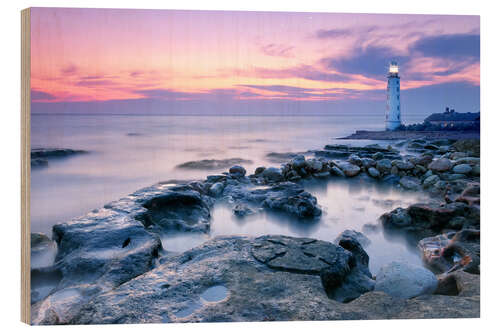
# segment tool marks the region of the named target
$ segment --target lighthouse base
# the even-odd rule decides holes
[[[387,131],[391,131],[395,130],[402,125],[400,121],[386,121],[386,129]]]

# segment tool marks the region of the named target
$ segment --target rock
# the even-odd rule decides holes
[[[259,175],[267,168],[263,167],[257,167],[255,170],[254,174],[257,175]]]
[[[260,174],[266,181],[271,182],[278,182],[283,180],[283,176],[280,169],[274,167],[271,167],[267,168]]]
[[[343,171],[339,168],[335,166],[333,166],[330,171],[330,173],[331,175],[340,177],[344,177],[346,176]]]
[[[405,176],[400,179],[399,184],[404,188],[408,190],[416,191],[417,190],[420,188],[420,183],[417,178]]]
[[[437,146],[432,144],[428,144],[423,147],[424,149],[433,150],[438,150],[441,148]]]
[[[472,175],[478,177],[480,176],[480,166],[478,165],[474,165],[472,168]]]
[[[222,193],[224,189],[224,184],[220,182],[217,182],[212,185],[211,186],[209,190],[210,195],[214,196],[215,197],[219,197]]]
[[[459,140],[452,145],[458,152],[463,152],[467,153],[471,156],[478,157],[480,156],[480,140],[478,139],[465,139],[463,140]]]
[[[390,171],[391,175],[398,175],[399,173],[399,171],[397,167],[396,166],[392,166],[391,170]]]
[[[438,172],[444,172],[449,170],[452,168],[452,164],[450,160],[446,158],[442,158],[435,160],[428,165],[428,168],[433,171]]]
[[[438,181],[440,180],[439,176],[435,175],[431,175],[431,176],[426,177],[423,182],[423,186],[424,188],[428,188],[433,185]]]
[[[361,170],[359,166],[352,164],[348,162],[338,162],[337,164],[338,166],[343,172],[347,177],[353,177],[359,174]]]
[[[235,166],[234,166],[229,169],[229,173],[237,177],[244,177],[246,173],[246,169],[241,166],[237,165]]]
[[[233,213],[238,217],[244,217],[246,216],[255,214],[256,212],[245,204],[239,203],[233,209]]]
[[[382,174],[386,174],[390,172],[392,167],[391,161],[388,159],[380,159],[382,160],[378,160],[376,166],[377,170]]]
[[[419,155],[414,161],[415,161],[415,164],[420,165],[427,167],[433,160],[433,155],[429,154],[421,154],[423,155]]]
[[[476,183],[472,182],[474,183],[469,183],[467,186],[456,200],[457,201],[466,203],[470,205],[479,205],[480,203],[480,183]]]
[[[464,229],[458,232],[452,232],[432,237],[425,238],[419,241],[418,246],[421,252],[423,260],[427,266],[438,273],[447,273],[459,270],[474,274],[479,274],[480,260],[480,234],[479,230],[468,229]]]
[[[443,274],[438,277],[438,286],[434,294],[443,295],[455,296],[468,297],[478,295],[480,295],[480,280],[479,275],[467,273],[463,271],[455,271],[455,272]]]
[[[47,159],[39,158],[31,158],[30,163],[32,168],[43,167],[48,167],[48,161]]]
[[[428,270],[422,267],[402,262],[391,262],[380,269],[377,275],[374,290],[377,291],[382,291],[394,297],[407,299],[422,295],[431,294],[436,290],[438,283],[436,276]]]
[[[213,159],[208,159],[196,161],[191,161],[183,163],[177,166],[177,168],[193,169],[202,170],[212,170],[223,169],[228,168],[236,164],[249,164],[253,163],[253,161],[240,158],[230,158],[224,159],[219,160]]]
[[[310,159],[305,162],[306,166],[305,166],[307,171],[308,170],[311,173],[318,173],[322,171],[323,169],[323,164],[321,161],[314,159]]]
[[[330,177],[330,172],[328,171],[324,171],[326,172],[321,172],[315,173],[312,175],[316,178],[326,178]]]
[[[77,154],[81,154],[88,153],[87,151],[64,148],[33,148],[31,149],[31,153],[30,155],[32,159],[43,158],[41,159],[56,158],[65,157]]]
[[[464,164],[476,165],[480,165],[480,158],[476,157],[463,157],[465,158],[460,158],[455,161],[454,162],[455,165]]]
[[[344,230],[334,241],[335,244],[339,244],[340,240],[345,239],[354,239],[358,242],[359,242],[361,246],[365,247],[369,245],[371,242],[368,237],[366,237],[363,233],[353,230],[351,230],[347,229],[349,230]]]
[[[415,167],[411,162],[398,160],[395,160],[390,163],[395,166],[400,170],[407,171],[407,170],[411,170]]]
[[[37,268],[35,269],[52,266],[57,253],[57,247],[56,243],[43,233],[31,233],[31,247],[30,245],[31,257],[30,264],[32,269]]]
[[[359,167],[363,166],[363,162],[361,158],[357,155],[355,154],[351,154],[348,159],[347,161],[350,163]]]
[[[305,167],[306,165],[305,157],[302,155],[298,155],[300,156],[296,156],[291,162],[291,165],[294,170],[299,170]]]
[[[377,152],[373,154],[372,157],[375,160],[380,160],[384,158],[384,154],[381,152]]]
[[[409,233],[417,234],[421,238],[432,236],[437,232],[441,232],[442,230],[451,228],[455,217],[460,216],[466,219],[466,225],[470,227],[474,227],[479,224],[479,214],[474,207],[471,207],[466,204],[459,202],[453,202],[441,206],[436,204],[413,204],[406,209],[398,208],[388,213],[383,214],[380,219],[384,228],[391,229],[401,229]]]
[[[372,167],[370,167],[367,171],[370,176],[374,178],[378,178],[380,177],[380,173],[376,168]]]
[[[453,172],[459,174],[469,174],[471,171],[472,173],[472,168],[470,165],[466,164],[459,164],[453,167]]]
[[[467,157],[467,153],[461,152],[454,152],[450,154],[450,158],[453,160],[457,160],[458,159]]]
[[[393,185],[397,185],[399,183],[400,177],[398,175],[394,175],[390,174],[392,175],[388,175],[383,178],[382,179],[383,182],[387,184]]]
[[[375,167],[376,165],[376,161],[374,159],[370,158],[362,158],[362,167],[366,169],[370,168],[371,167]]]

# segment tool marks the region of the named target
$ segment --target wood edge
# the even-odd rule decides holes
[[[21,11],[21,321],[27,324],[31,324],[31,283],[30,279],[31,275],[30,270],[30,175],[31,170],[30,165],[30,139],[31,85],[30,79],[31,65],[31,9],[28,8]]]

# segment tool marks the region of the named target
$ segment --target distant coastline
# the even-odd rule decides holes
[[[397,140],[416,139],[418,138],[427,140],[440,139],[453,139],[457,140],[462,139],[480,139],[480,132],[476,131],[446,131],[442,130],[436,131],[409,131],[405,130],[399,131],[373,131],[359,130],[354,133],[346,137],[337,138],[337,139],[366,140]]]

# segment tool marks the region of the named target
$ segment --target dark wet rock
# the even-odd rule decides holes
[[[476,274],[472,274],[461,271],[455,271],[455,272],[443,274],[438,277],[438,286],[434,294],[454,296],[468,297],[476,295],[480,295],[480,276]]]
[[[426,176],[422,184],[424,188],[427,188],[433,185],[440,180],[439,176],[435,175],[431,175],[427,177]]]
[[[420,182],[417,178],[413,177],[405,176],[399,180],[399,184],[405,189],[413,191],[416,191],[420,189]]]
[[[332,166],[331,171],[330,169],[330,174],[334,176],[342,177],[346,177],[346,176],[342,170],[336,166]]]
[[[48,167],[48,160],[43,158],[31,158],[30,163],[32,168],[43,167]]]
[[[376,276],[375,291],[382,291],[394,297],[401,298],[411,298],[422,295],[429,294],[433,294],[438,285],[438,281],[435,275],[425,268],[403,262],[391,262],[380,269]]]
[[[139,215],[138,219],[143,222],[146,227],[154,225],[166,230],[194,231],[199,232],[207,232],[210,227],[210,210],[212,202],[205,198],[198,192],[194,190],[187,189],[176,191],[168,191],[145,201],[142,205],[147,211]],[[211,192],[215,185],[220,183],[216,183],[209,188]]]
[[[452,145],[452,147],[456,149],[457,151],[462,152],[468,153],[470,156],[479,157],[480,155],[480,140],[478,139],[465,139],[463,140],[459,140]]]
[[[475,182],[472,182],[467,184],[466,188],[464,188],[462,192],[458,198],[457,197],[456,201],[467,203],[471,206],[480,204],[480,184]]]
[[[81,154],[88,153],[87,151],[64,148],[32,148],[31,151],[31,157],[32,159],[41,158],[48,159],[52,158],[65,157],[77,154]]]
[[[344,230],[335,240],[334,243],[337,244],[343,239],[354,239],[357,241],[364,247],[368,246],[371,242],[368,237],[366,237],[363,233],[353,230],[352,230],[346,229],[348,230]]]
[[[452,169],[454,173],[461,174],[470,174],[468,173],[472,172],[472,168],[470,165],[466,164],[459,164],[455,166],[454,165],[453,169]]]
[[[480,260],[480,230],[466,229],[456,232],[452,232],[422,239],[418,244],[423,259],[426,265],[437,273],[446,273],[461,270],[474,274],[479,274]]]
[[[381,152],[377,152],[373,154],[372,157],[375,160],[380,160],[384,158],[384,154]]]
[[[377,161],[376,166],[377,170],[382,174],[386,174],[390,172],[392,167],[391,161],[388,159],[382,159]]]
[[[309,193],[304,190],[303,186],[290,182],[284,182],[268,187],[255,189],[251,187],[231,186],[227,186],[224,191],[224,197],[233,202],[254,204],[259,205],[264,208],[283,212],[296,217],[307,220],[317,217],[321,215],[321,210],[317,204],[317,199]]]
[[[374,159],[367,157],[361,159],[362,164],[361,166],[366,170],[370,168],[371,167],[375,167],[376,165],[376,161]]]
[[[408,161],[399,160],[395,160],[391,162],[392,165],[397,167],[399,171],[400,170],[407,171],[407,170],[411,170],[415,167],[412,163]]]
[[[257,167],[254,172],[255,175],[259,175],[267,168],[263,167]]]
[[[210,170],[225,169],[230,167],[236,164],[249,164],[253,161],[240,158],[230,158],[228,159],[222,159],[218,160],[214,159],[208,159],[196,161],[191,161],[183,163],[177,166],[177,168],[195,169],[200,170]]]
[[[413,161],[415,164],[420,165],[426,167],[433,161],[433,155],[431,154],[422,154],[415,158]]]
[[[367,172],[370,176],[374,178],[378,178],[380,177],[380,173],[376,168],[372,167],[368,168]]]
[[[224,189],[224,183],[220,182],[215,182],[217,183],[212,184],[209,189],[209,194],[215,197],[219,197],[222,193]]]
[[[299,170],[306,167],[306,161],[304,156],[303,155],[299,155],[292,159],[291,164],[292,169],[297,170]]]
[[[260,174],[266,181],[271,182],[279,182],[284,180],[282,179],[284,179],[280,169],[274,167],[271,167],[267,168],[261,173]]]
[[[388,213],[383,214],[380,218],[382,225],[388,230],[395,229],[399,229],[413,234],[419,236],[419,239],[431,236],[443,230],[453,228],[457,217],[463,217],[465,221],[463,225],[469,227],[474,227],[479,225],[479,212],[477,207],[468,205],[460,202],[454,202],[442,205],[433,204],[415,204],[410,206],[406,209],[398,208]]]
[[[79,154],[83,154],[88,153],[87,151],[64,148],[32,148],[30,156],[31,156],[30,162],[32,167],[36,168],[37,167],[47,167],[49,163],[49,159],[63,158]]]
[[[350,163],[359,167],[363,166],[363,162],[361,158],[357,155],[355,154],[351,154],[348,159],[347,161]]]
[[[360,167],[354,164],[352,164],[348,162],[338,162],[337,164],[338,166],[343,172],[347,177],[353,177],[359,174],[361,171]]]
[[[241,166],[237,165],[235,166],[234,166],[229,169],[229,173],[234,176],[239,177],[244,177],[246,173],[246,169]]]
[[[391,174],[386,176],[381,180],[386,184],[393,185],[397,185],[399,183],[400,177],[397,175],[393,175]]]
[[[475,165],[479,165],[480,163],[480,158],[476,157],[463,157],[465,158],[460,158],[454,161],[454,165],[466,164]]]
[[[450,160],[446,158],[442,158],[435,160],[428,165],[428,168],[433,171],[438,172],[444,172],[449,170],[452,168],[452,164]]]
[[[244,217],[246,216],[255,214],[256,212],[247,205],[246,205],[242,203],[238,203],[233,209],[233,213],[238,217]]]

